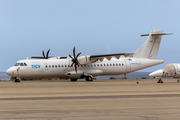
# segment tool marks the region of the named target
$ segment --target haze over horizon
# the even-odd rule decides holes
[[[72,53],[73,47],[76,46],[76,53],[82,52],[82,55],[96,55],[100,54],[123,53],[127,52],[131,53],[135,51],[146,41],[147,37],[140,37],[141,34],[148,34],[153,30],[158,29],[162,29],[164,33],[173,33],[173,35],[162,36],[161,46],[159,50],[158,59],[162,59],[166,61],[159,65],[138,71],[139,72],[151,72],[161,68],[167,64],[172,63],[180,63],[180,57],[179,43],[180,23],[179,25],[180,18],[179,13],[180,9],[179,5],[180,1],[174,0],[169,1],[167,0],[154,0],[150,1],[138,0],[135,1],[131,0],[122,1],[118,0],[93,0],[89,1],[79,0],[74,1],[72,0],[65,1],[59,0],[33,0],[29,1],[19,0],[14,1],[12,0],[0,0],[0,38],[1,42],[0,53],[0,72],[4,72],[19,60],[29,58],[32,56],[42,56],[42,50],[46,50],[51,49],[49,56],[67,56]]]

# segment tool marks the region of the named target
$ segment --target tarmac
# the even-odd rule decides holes
[[[119,119],[128,120],[167,120],[171,119],[178,120],[180,117],[180,83],[175,79],[163,79],[164,83],[157,83],[158,79],[144,79],[138,80],[139,84],[136,84],[137,80],[127,79],[118,79],[114,80],[96,80],[92,82],[87,82],[83,80],[80,80],[76,82],[71,82],[68,80],[56,80],[26,81],[21,81],[20,83],[16,83],[12,81],[0,81],[0,119],[5,119],[12,120],[16,119],[27,120],[37,119],[38,120],[121,120]]]

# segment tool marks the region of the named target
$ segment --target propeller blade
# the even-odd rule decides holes
[[[74,59],[76,57],[75,52],[75,47],[74,45],[73,51]]]
[[[69,57],[73,59],[73,58],[69,53]]]
[[[42,50],[43,57],[45,58],[44,50]]]
[[[83,52],[81,52],[76,56],[79,57],[79,55]]]
[[[71,65],[72,68],[74,63],[74,61]]]
[[[46,57],[47,60],[48,58],[48,54],[49,56],[50,48],[47,52]]]
[[[77,74],[77,65],[75,63],[75,70]]]

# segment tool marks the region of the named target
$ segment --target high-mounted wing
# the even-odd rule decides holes
[[[48,56],[50,51],[50,48],[47,52],[47,53],[45,57],[44,50],[42,50],[42,53],[43,57],[34,56],[30,58],[32,58],[45,59],[52,58]]]
[[[97,55],[91,55],[90,58],[92,61],[95,60],[100,60],[102,62],[104,58],[109,59],[107,60],[111,60],[112,57],[116,57],[118,60],[120,57],[121,56],[125,56],[126,57],[130,55],[133,55],[135,53],[119,53],[117,54],[111,54]]]
[[[45,58],[43,57],[37,57],[39,56],[35,57],[37,56],[32,56],[31,58],[43,59]],[[49,58],[49,57],[48,56],[48,58]]]

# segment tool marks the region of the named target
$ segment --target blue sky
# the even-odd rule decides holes
[[[149,1],[145,0],[0,0],[0,54],[0,72],[4,72],[17,61],[32,56],[40,56],[42,55],[41,51],[51,49],[50,56],[67,56],[68,54],[72,54],[73,47],[76,46],[76,52],[82,52],[82,55],[94,55],[110,53],[116,53],[133,52],[141,46],[146,41],[147,37],[140,37],[141,34],[146,34],[155,29],[161,29],[169,33],[174,33],[173,35],[167,36],[163,36],[158,56],[158,59],[166,60],[164,64],[159,65],[142,70],[140,72],[151,72],[159,69],[169,63],[178,63],[180,60],[179,40],[180,24],[180,6],[179,8],[180,1],[176,0],[153,0]]]

